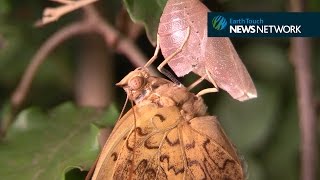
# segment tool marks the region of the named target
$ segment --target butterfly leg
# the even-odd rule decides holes
[[[217,85],[207,69],[208,68],[205,68],[206,72],[206,75],[202,77],[189,86],[188,89],[189,90],[197,85],[202,82],[205,78],[206,77],[208,77],[211,83],[213,84],[214,88],[208,88],[201,90],[198,94],[197,92],[197,96],[201,96],[208,93],[214,93],[219,91],[219,89]]]
[[[161,73],[163,68],[174,56],[175,56],[182,51],[183,48],[189,37],[190,33],[190,27],[188,27],[187,30],[187,34],[183,42],[179,48],[173,53],[162,62],[157,68]]]
[[[198,94],[197,92],[197,96],[201,96],[205,94],[218,92],[218,89],[216,88],[208,88],[201,90]]]
[[[144,67],[147,67],[155,61],[158,56],[158,55],[160,48],[160,39],[158,33],[157,35],[157,40],[156,49],[153,56],[151,58],[145,65]]]
[[[199,84],[204,80],[206,76],[204,76],[200,78],[194,82],[189,86],[187,88],[188,92],[189,91],[195,87]]]
[[[156,49],[153,56],[151,58],[145,65],[144,67],[148,67],[149,66],[157,59],[160,48],[160,39],[158,33],[157,36],[157,42]],[[181,84],[168,70],[164,69],[161,70],[163,71],[159,71],[163,74],[170,79],[170,80],[179,85]]]
[[[213,83],[215,87],[213,88],[208,88],[201,90],[198,94],[197,92],[197,96],[201,96],[205,94],[210,93],[218,92],[219,90],[217,86],[216,86],[214,81],[211,82]],[[200,78],[199,79],[190,85],[187,89],[190,90],[199,84],[204,80],[206,76]]]

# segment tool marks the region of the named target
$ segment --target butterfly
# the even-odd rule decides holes
[[[162,180],[173,179],[213,179],[217,180],[224,179],[240,180],[244,179],[244,172],[235,148],[229,140],[220,125],[216,117],[207,115],[207,108],[202,98],[191,93],[184,87],[162,78],[151,76],[147,69],[143,68],[137,68],[122,79],[117,85],[124,88],[130,100],[134,101],[136,105],[131,108],[116,124],[103,149],[100,155],[92,178],[93,180],[128,179]]]
[[[193,72],[201,77],[187,88],[191,89],[206,79],[214,85],[214,88],[209,88],[201,90],[198,94],[201,95],[213,92],[217,92],[219,88],[223,89],[229,93],[233,98],[242,101],[257,97],[256,89],[250,76],[229,38],[223,37],[208,37],[207,28],[212,22],[207,22],[207,13],[211,11],[199,0],[168,0],[159,23],[157,41],[157,47],[154,55],[145,66],[149,66],[156,58],[160,48],[163,55],[166,59],[158,66],[158,70],[162,72],[164,65],[168,64],[177,76],[181,77]]]

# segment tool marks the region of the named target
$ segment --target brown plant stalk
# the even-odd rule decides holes
[[[295,73],[298,105],[299,117],[299,122],[301,138],[300,146],[301,156],[301,180],[316,180],[317,160],[317,156],[316,121],[316,112],[314,98],[314,89],[312,76],[311,61],[311,38],[304,38],[298,37],[296,38],[291,38],[291,46],[290,59],[294,67]],[[302,12],[304,8],[305,1],[301,0],[290,0],[290,10],[294,12]]]
[[[147,60],[147,59],[144,55],[136,46],[131,40],[125,37],[120,36],[117,30],[104,20],[100,16],[93,7],[86,7],[85,14],[84,18],[78,22],[73,23],[61,29],[55,33],[41,46],[32,59],[30,63],[26,69],[17,87],[13,93],[11,97],[11,102],[14,108],[15,109],[19,109],[24,100],[29,89],[31,85],[33,79],[39,67],[45,60],[48,55],[59,45],[66,40],[76,35],[87,33],[97,33],[103,37],[107,46],[115,49],[118,53],[123,54],[136,66],[143,66]]]
[[[299,119],[301,139],[300,147],[301,153],[301,179],[306,180],[316,180],[316,161],[317,157],[316,132],[316,118],[315,105],[313,100],[315,96],[314,97],[312,78],[310,59],[311,54],[310,53],[311,46],[310,45],[310,39],[302,38],[292,38],[291,41],[291,57],[295,71],[298,102]]]

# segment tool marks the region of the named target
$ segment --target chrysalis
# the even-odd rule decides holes
[[[210,10],[198,0],[168,0],[161,17],[158,32],[158,45],[161,49],[162,53],[166,59],[158,68],[161,72],[162,67],[167,63],[177,76],[181,77],[191,72],[193,72],[201,77],[201,78],[191,86],[195,86],[205,79],[209,81],[217,88],[221,88],[228,92],[233,98],[242,101],[257,97],[257,92],[250,76],[232,44],[229,38],[219,37],[207,37],[207,14]],[[215,88],[203,89],[199,94],[204,94],[210,92],[216,92]],[[147,63],[147,67],[155,59],[153,58]]]

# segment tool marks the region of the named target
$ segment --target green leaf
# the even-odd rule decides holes
[[[124,3],[131,18],[134,22],[141,23],[143,24],[146,30],[147,35],[151,43],[154,45],[156,44],[156,37],[161,15],[166,4],[167,0],[124,0]]]
[[[31,179],[35,180],[50,179],[65,179],[65,173],[75,168],[82,170],[88,169],[94,161],[99,151],[99,146],[97,138],[99,133],[99,128],[91,123],[99,120],[106,115],[98,112],[96,110],[87,108],[77,108],[69,102],[59,106],[46,114],[35,108],[25,110],[19,114],[16,120],[9,129],[6,137],[0,145],[0,177],[4,179],[11,179],[20,180]]]
[[[105,112],[101,121],[97,121],[95,124],[98,126],[103,128],[115,126],[114,125],[119,116],[119,112],[115,105],[113,104],[111,104],[107,110]]]

